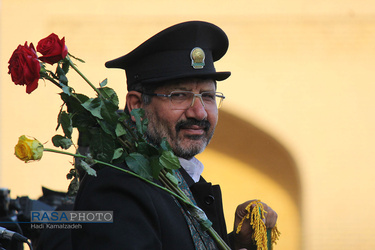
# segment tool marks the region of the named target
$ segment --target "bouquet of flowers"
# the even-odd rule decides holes
[[[21,45],[14,51],[9,61],[9,73],[15,85],[26,85],[26,91],[29,95],[37,88],[39,79],[50,81],[62,90],[60,94],[63,104],[58,114],[58,122],[56,130],[61,128],[63,132],[52,137],[53,146],[61,149],[46,148],[37,140],[24,135],[20,137],[15,149],[15,155],[20,159],[26,162],[40,160],[44,152],[51,152],[69,155],[80,159],[68,173],[66,178],[71,179],[68,193],[74,195],[79,187],[79,172],[84,171],[90,175],[96,176],[96,171],[92,167],[95,163],[111,167],[135,176],[171,194],[184,204],[190,212],[208,232],[222,249],[230,249],[212,228],[212,224],[202,210],[193,204],[190,200],[178,186],[178,182],[172,171],[180,167],[179,160],[173,153],[167,141],[163,140],[160,145],[150,145],[145,138],[145,132],[147,128],[147,120],[142,109],[133,110],[131,114],[136,119],[135,128],[127,122],[131,118],[124,112],[119,112],[118,97],[115,91],[107,86],[107,80],[102,81],[96,88],[79,70],[73,60],[80,62],[84,61],[69,53],[64,38],[60,39],[54,32],[47,37],[39,41],[35,49],[33,43]],[[96,92],[96,97],[90,98],[84,94],[76,93],[68,81],[67,74],[71,68]],[[79,136],[79,146],[71,140],[74,129],[78,130]],[[131,171],[116,166],[116,163],[125,162]],[[88,152],[84,154],[79,153],[79,147],[88,147]],[[65,150],[73,146],[76,148],[76,153],[70,153]],[[157,185],[153,179],[159,180],[164,186]],[[47,68],[48,64],[56,67],[53,71]],[[38,56],[38,52],[43,56]]]
[[[132,114],[136,119],[137,129],[131,128],[126,122],[130,118],[125,112],[118,112],[118,97],[114,90],[106,86],[107,80],[102,81],[99,88],[95,87],[78,69],[70,58],[83,62],[69,53],[63,37],[61,41],[56,34],[52,34],[38,42],[37,49],[43,56],[38,57],[32,42],[29,47],[26,42],[24,46],[20,45],[14,52],[9,62],[9,72],[14,83],[18,85],[26,85],[26,90],[29,94],[37,88],[39,79],[48,80],[63,90],[60,94],[63,104],[58,115],[58,124],[56,130],[61,127],[64,135],[55,135],[52,139],[54,146],[64,149],[68,149],[73,145],[77,147],[72,140],[73,128],[78,129],[80,145],[89,146],[89,153],[84,157],[75,153],[75,157],[85,158],[79,165],[90,175],[95,175],[95,170],[90,167],[99,161],[109,164],[125,161],[132,170],[142,177],[149,180],[159,177],[160,171],[164,168],[169,170],[179,168],[179,161],[165,141],[159,146],[153,146],[145,141],[144,132],[147,128],[147,119],[143,119],[143,109],[135,110]],[[83,94],[75,93],[74,89],[69,85],[67,74],[72,67],[97,93],[97,97],[90,98]],[[40,159],[42,155],[41,144],[37,148],[38,153],[31,156],[26,154],[25,146],[29,140],[26,136],[22,136],[19,143],[16,147],[16,156],[26,162]],[[45,63],[57,65],[55,71],[48,70]],[[78,173],[73,168],[69,176],[76,178]],[[56,150],[43,148],[43,151],[51,151],[56,152]]]

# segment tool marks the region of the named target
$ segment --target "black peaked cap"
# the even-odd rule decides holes
[[[227,50],[229,44],[227,36],[222,29],[208,22],[196,21],[189,21],[172,26],[160,32],[149,39],[128,54],[105,63],[106,68],[115,68],[124,69],[126,73],[128,88],[137,83],[157,83],[170,80],[186,78],[208,78],[219,81],[224,80],[230,76],[231,72],[216,72],[213,63],[223,57]]]

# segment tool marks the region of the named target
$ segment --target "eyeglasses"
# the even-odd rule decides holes
[[[171,109],[176,110],[185,110],[193,106],[195,102],[196,97],[200,97],[199,98],[204,108],[210,108],[215,107],[220,108],[225,97],[222,92],[216,92],[212,91],[208,92],[203,92],[199,94],[196,94],[190,91],[172,91],[169,95],[163,94],[152,93],[148,94],[144,93],[144,94],[153,96],[166,97],[170,99]]]

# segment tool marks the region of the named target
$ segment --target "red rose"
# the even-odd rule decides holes
[[[13,53],[9,61],[8,70],[9,68],[8,74],[11,74],[12,81],[17,85],[26,85],[26,92],[30,94],[33,91],[38,87],[38,81],[40,77],[40,69],[41,67],[36,52],[32,43],[28,46],[26,41],[24,46],[20,45],[17,48]]]
[[[37,45],[37,51],[41,53],[43,56],[39,58],[42,61],[51,64],[51,65],[58,62],[63,59],[67,56],[68,52],[67,46],[65,44],[65,38],[59,39],[59,38],[56,34],[52,33],[47,37],[39,41]]]

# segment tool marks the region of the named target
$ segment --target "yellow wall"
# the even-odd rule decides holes
[[[246,199],[261,198],[279,212],[279,228],[283,233],[276,249],[330,250],[335,249],[375,249],[375,240],[372,236],[375,227],[371,220],[375,204],[372,193],[375,189],[374,179],[375,103],[374,53],[375,49],[375,5],[372,1],[338,0],[296,1],[257,0],[225,1],[130,1],[108,0],[86,1],[0,0],[0,187],[10,187],[12,196],[28,195],[35,199],[41,194],[41,186],[64,191],[69,183],[64,177],[70,167],[70,157],[46,154],[42,161],[25,165],[13,156],[13,147],[19,135],[26,134],[36,137],[51,147],[50,139],[54,132],[57,112],[61,103],[57,95],[58,90],[48,83],[40,82],[40,87],[29,96],[23,87],[13,85],[7,72],[7,63],[13,50],[26,40],[35,43],[52,32],[65,37],[71,53],[86,60],[86,64],[79,67],[96,84],[108,77],[109,83],[120,95],[120,101],[124,103],[125,89],[123,72],[104,68],[103,63],[129,51],[153,34],[177,22],[195,19],[210,21],[222,27],[228,34],[230,41],[229,53],[215,66],[219,70],[231,70],[233,76],[218,87],[226,96],[217,135],[209,149],[199,158],[206,163],[205,177],[215,183],[221,183],[228,225],[232,223],[234,207]],[[71,74],[69,78],[78,92],[88,90],[79,78]]]

